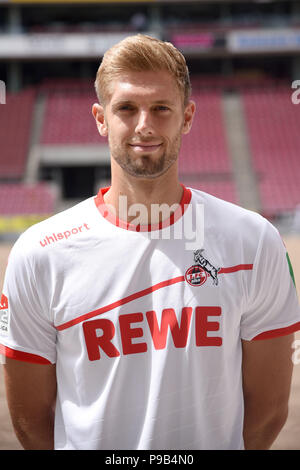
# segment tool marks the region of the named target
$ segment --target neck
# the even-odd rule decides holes
[[[152,179],[146,178],[139,178],[131,176],[126,173],[116,164],[112,163],[112,172],[111,187],[104,196],[104,202],[114,207],[117,215],[121,220],[125,220],[130,223],[138,218],[139,223],[144,224],[156,224],[170,217],[171,213],[175,212],[176,206],[180,203],[183,193],[183,189],[178,179],[177,164],[174,164],[167,172],[160,176]],[[155,210],[162,205],[165,210]]]

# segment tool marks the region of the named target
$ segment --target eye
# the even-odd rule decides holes
[[[123,105],[118,108],[119,111],[131,111],[135,108],[133,106],[128,104],[129,105]]]
[[[163,112],[169,111],[171,109],[167,106],[163,105],[157,105],[155,108],[156,111]]]
[[[120,114],[127,113],[132,113],[135,109],[134,105],[129,103],[121,103],[118,105],[113,106],[113,111],[116,113],[122,113]]]

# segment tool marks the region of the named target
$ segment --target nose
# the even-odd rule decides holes
[[[140,135],[148,135],[148,136],[153,134],[153,126],[151,116],[149,111],[143,110],[139,113],[136,128],[136,133]]]

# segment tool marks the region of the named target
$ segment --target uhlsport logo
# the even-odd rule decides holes
[[[218,285],[218,273],[220,270],[220,268],[215,268],[202,254],[205,249],[199,249],[194,252],[194,260],[195,264],[189,268],[187,270],[185,274],[185,278],[188,283],[193,286],[200,286],[204,284],[209,276],[212,278],[214,285]]]

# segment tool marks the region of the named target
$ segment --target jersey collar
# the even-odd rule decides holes
[[[136,225],[132,224],[117,217],[113,214],[106,205],[104,201],[104,196],[106,192],[110,189],[110,187],[100,188],[99,192],[95,198],[95,203],[98,210],[103,217],[108,221],[114,225],[127,230],[139,232],[147,232],[156,230],[160,230],[164,228],[172,225],[178,220],[182,217],[189,204],[191,200],[192,195],[190,189],[186,188],[182,183],[183,192],[182,197],[178,209],[168,218],[163,221],[156,224]]]

